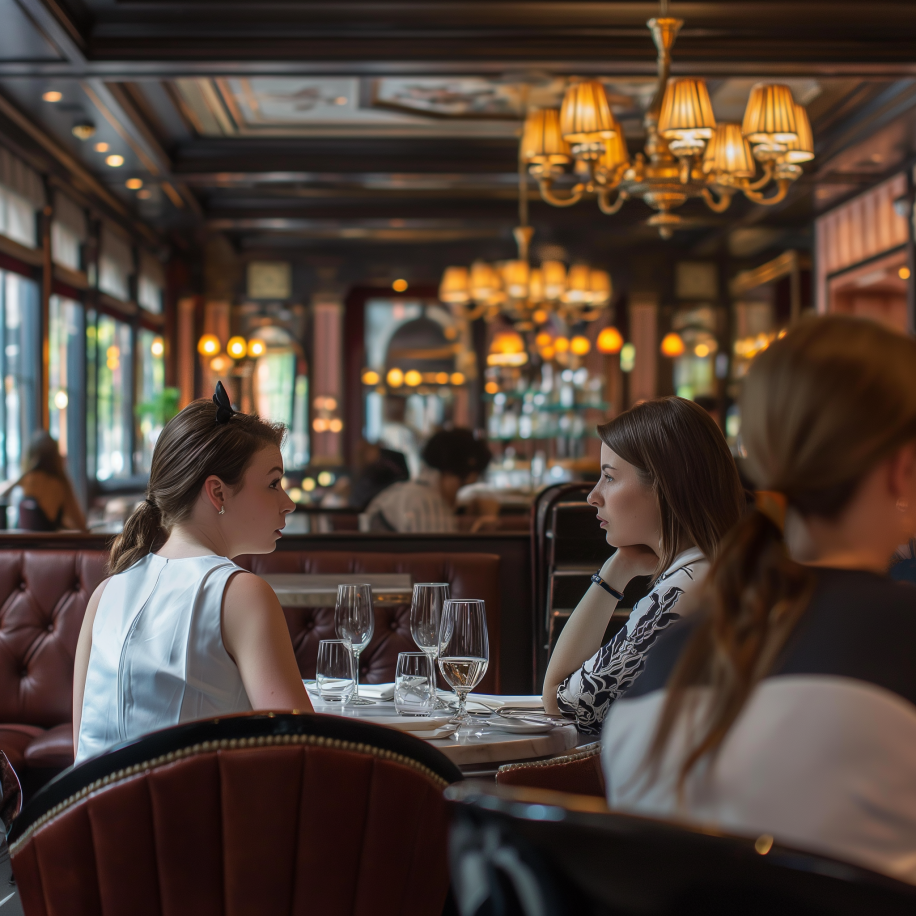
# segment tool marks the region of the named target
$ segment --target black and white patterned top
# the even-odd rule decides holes
[[[597,734],[612,704],[636,679],[643,669],[645,655],[660,633],[681,617],[676,607],[685,592],[693,592],[701,586],[709,567],[709,562],[698,548],[692,548],[678,555],[667,570],[657,579],[650,593],[635,604],[625,627],[559,686],[557,696],[559,709],[564,716],[574,719],[579,730],[588,734]]]

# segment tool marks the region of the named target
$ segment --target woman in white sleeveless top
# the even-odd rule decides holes
[[[108,567],[113,574],[96,589],[88,605],[76,650],[73,709],[76,765],[121,742],[186,721],[259,709],[313,711],[300,676],[281,606],[266,582],[231,562],[236,555],[272,552],[293,504],[281,487],[283,426],[233,411],[221,383],[212,401],[196,400],[165,426],[154,451],[147,500],[132,514],[112,548]]]

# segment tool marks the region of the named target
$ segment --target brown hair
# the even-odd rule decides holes
[[[760,489],[783,494],[788,506],[804,517],[836,518],[851,499],[863,477],[879,462],[916,436],[916,342],[873,322],[841,316],[806,319],[756,357],[744,382],[741,396],[742,438],[747,455],[747,473]],[[810,569],[789,559],[781,528],[760,510],[749,513],[724,541],[709,576],[709,607],[684,650],[668,684],[668,693],[649,756],[655,774],[691,687],[709,686],[713,696],[697,737],[681,762],[679,786],[702,757],[718,750],[758,681],[770,670],[807,605],[815,579]]]
[[[60,453],[57,441],[45,430],[38,430],[31,437],[23,465],[23,476],[34,471],[39,471],[47,475],[59,479],[70,487],[70,483],[65,469],[63,459]]]
[[[655,575],[668,568],[679,553],[695,544],[709,560],[715,557],[721,538],[739,520],[746,503],[736,466],[722,432],[706,411],[691,401],[676,397],[666,397],[643,402],[598,427],[598,435],[607,446],[636,469],[639,478],[655,492],[661,519],[661,553]]]
[[[281,446],[285,433],[285,426],[264,420],[257,416],[234,412],[226,422],[216,422],[217,406],[213,401],[202,399],[193,402],[167,423],[157,441],[153,455],[146,500],[137,507],[112,545],[109,558],[109,574],[115,574],[124,571],[162,543],[174,524],[189,518],[205,480],[212,475],[217,476],[230,488],[239,488],[244,474],[256,453],[269,445]]]

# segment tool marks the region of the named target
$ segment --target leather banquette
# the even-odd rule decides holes
[[[72,677],[76,642],[89,597],[105,576],[107,553],[100,550],[35,549],[0,549],[0,746],[18,773],[25,773],[27,783],[36,784],[72,763]],[[257,573],[408,573],[415,582],[449,582],[452,596],[482,598],[486,603],[490,643],[490,667],[479,689],[483,692],[499,691],[499,557],[491,554],[397,553],[325,551],[284,551],[268,555],[239,557],[238,564]],[[374,637],[360,659],[360,679],[368,684],[393,681],[398,652],[416,650],[409,629],[409,605],[387,606],[377,606]],[[284,608],[302,677],[314,677],[318,642],[334,635],[333,607]]]

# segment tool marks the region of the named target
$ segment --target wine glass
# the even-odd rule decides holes
[[[438,636],[443,605],[449,598],[449,583],[418,583],[413,585],[413,592],[410,616],[410,625],[411,633],[416,644],[429,657],[433,673],[436,669],[436,659],[439,649]],[[434,708],[443,709],[448,706],[436,696]]]
[[[489,654],[487,627],[484,601],[473,599],[448,599],[444,605],[440,623],[438,665],[445,680],[455,691],[458,697],[458,709],[451,722],[460,725],[465,723],[469,717],[466,708],[467,696],[477,685],[486,673]]]
[[[371,587],[367,584],[339,585],[335,613],[335,625],[337,636],[349,643],[354,657],[355,679],[355,693],[349,705],[374,705],[374,701],[359,697],[359,656],[371,640],[374,630],[374,615],[372,606]]]

